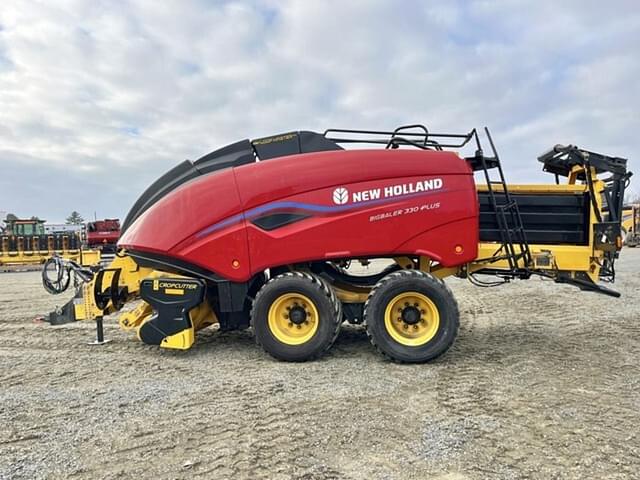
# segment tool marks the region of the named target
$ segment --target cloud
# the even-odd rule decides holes
[[[635,50],[640,41],[640,12],[634,2],[538,2],[531,4],[510,1],[448,2],[385,2],[219,1],[141,1],[12,2],[0,11],[0,209],[61,220],[74,208],[86,216],[123,217],[139,193],[158,176],[185,158],[196,158],[229,142],[297,129],[323,130],[328,127],[389,128],[408,123],[424,123],[436,131],[462,131],[489,124],[503,158],[508,179],[520,182],[551,181],[541,174],[535,156],[555,143],[573,143],[597,151],[631,158],[639,149],[640,61]],[[631,168],[640,171],[640,163],[632,157]]]

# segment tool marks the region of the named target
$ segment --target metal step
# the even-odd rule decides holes
[[[511,274],[515,276],[528,268],[532,263],[532,258],[527,241],[524,227],[517,203],[510,195],[504,176],[499,157],[489,131],[485,127],[485,132],[492,149],[495,161],[489,165],[483,159],[483,155],[479,156],[485,177],[490,206],[494,213],[499,231],[503,250],[508,261]],[[490,178],[489,169],[498,169],[499,179],[495,180]],[[503,203],[499,203],[496,193],[500,194]],[[516,252],[515,244],[520,251]],[[523,265],[519,266],[522,260]]]

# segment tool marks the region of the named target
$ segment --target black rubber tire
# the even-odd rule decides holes
[[[256,296],[251,313],[251,321],[256,341],[264,350],[276,359],[292,362],[302,362],[316,359],[323,355],[331,346],[337,337],[342,319],[341,305],[330,286],[323,280],[315,275],[305,272],[294,271],[281,274],[273,278],[262,287]],[[268,311],[275,300],[284,294],[293,292],[307,296],[315,305],[318,311],[319,319],[318,329],[308,341],[299,345],[289,345],[278,340],[271,331],[268,321]]]
[[[368,337],[375,348],[393,361],[405,363],[422,363],[436,358],[444,353],[451,347],[457,335],[459,324],[459,310],[453,294],[443,281],[425,272],[407,269],[392,273],[381,280],[371,291],[365,304],[363,316]],[[433,338],[423,345],[417,346],[410,346],[404,345],[395,340],[387,331],[384,320],[385,310],[389,302],[398,295],[406,291],[413,291],[421,293],[430,299],[435,305],[438,310],[440,321],[438,330]]]
[[[337,325],[335,329],[334,336],[329,347],[334,343],[338,336],[341,329],[341,325],[344,323],[344,318],[342,306],[342,302],[338,299],[336,294],[330,283],[325,279],[319,276],[313,274],[309,274],[315,277],[319,281],[323,283],[323,288],[330,293],[337,321]]]

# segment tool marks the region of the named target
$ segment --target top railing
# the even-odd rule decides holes
[[[430,132],[424,125],[418,124],[400,126],[393,131],[373,130],[341,129],[327,129],[323,134],[325,138],[337,143],[348,144],[378,144],[385,145],[385,148],[398,148],[403,145],[422,149],[442,150],[446,148],[462,148],[474,140],[478,150],[481,150],[480,140],[475,128],[467,133],[438,133]]]

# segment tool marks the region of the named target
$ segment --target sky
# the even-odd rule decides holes
[[[639,171],[630,188],[640,195],[640,7],[636,1],[377,1],[306,1],[121,0],[51,1],[3,0],[0,6],[0,211],[59,222],[75,209],[86,218],[124,217],[139,194],[160,175],[185,159],[194,159],[234,141],[296,130],[323,131],[328,128],[392,129],[402,124],[422,123],[434,131],[466,132],[475,127],[489,126],[501,156],[508,181],[515,183],[552,183],[535,158],[556,143],[570,143],[594,151],[630,159],[629,169]]]

